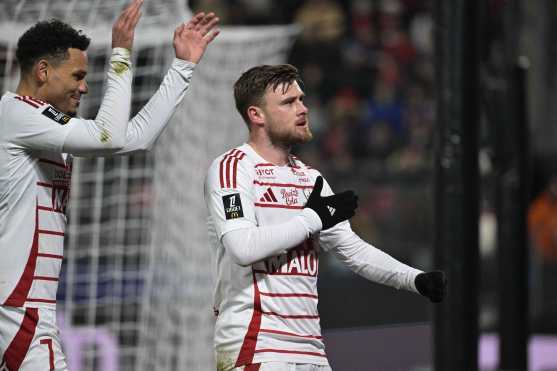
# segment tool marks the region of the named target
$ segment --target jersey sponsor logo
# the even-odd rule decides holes
[[[71,117],[62,112],[59,111],[51,106],[49,106],[41,113],[45,116],[62,125],[66,124],[70,121]]]
[[[293,188],[289,190],[283,189],[280,191],[282,197],[285,201],[286,205],[290,206],[293,205],[297,205],[299,202],[299,196],[300,194],[298,190],[299,189]]]
[[[255,169],[257,175],[262,178],[275,178],[274,169],[272,168],[266,168],[268,169],[262,168],[259,168]]]
[[[292,275],[317,276],[318,270],[318,256],[317,251],[313,248],[313,244],[311,240],[307,240],[296,248],[290,250],[284,254],[283,254],[269,258],[264,261],[264,265],[267,273],[273,275]]]
[[[222,197],[223,201],[224,209],[225,213],[225,217],[227,220],[239,218],[244,217],[243,212],[240,195],[239,193],[232,194],[226,195]]]

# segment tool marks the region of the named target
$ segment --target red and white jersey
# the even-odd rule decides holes
[[[317,290],[318,260],[320,249],[317,236],[307,240],[283,254],[269,258],[246,267],[240,266],[233,261],[221,242],[224,234],[232,230],[278,224],[288,221],[302,211],[319,173],[292,156],[287,166],[276,166],[267,162],[248,145],[244,144],[218,157],[210,167],[205,186],[205,197],[209,213],[208,225],[210,241],[216,255],[216,270],[217,278],[214,296],[214,309],[217,314],[215,336],[217,363],[224,371],[246,364],[274,361],[328,365],[321,333],[319,316],[317,308],[318,299]],[[332,193],[329,187],[325,186],[323,196]]]
[[[63,245],[66,222],[65,212],[69,195],[72,161],[72,157],[61,153],[64,140],[68,132],[69,117],[42,101],[29,97],[23,97],[7,92],[0,101],[0,256],[0,305],[23,307],[54,307],[60,270],[63,256]],[[29,149],[29,143],[33,143],[33,150]]]

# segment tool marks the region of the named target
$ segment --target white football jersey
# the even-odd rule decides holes
[[[64,140],[68,132],[70,118],[44,102],[30,97],[23,97],[7,92],[0,101],[0,256],[0,305],[34,307],[54,307],[61,265],[63,257],[63,245],[66,222],[65,214],[69,193],[72,163],[72,157],[61,153]]]
[[[214,308],[216,317],[215,341],[217,364],[225,370],[252,363],[274,361],[328,365],[321,334],[318,310],[317,278],[320,247],[317,235],[282,254],[268,258],[246,267],[240,266],[233,261],[221,242],[224,234],[232,230],[284,223],[300,213],[307,201],[319,172],[305,165],[292,155],[288,165],[276,166],[267,162],[248,145],[244,144],[218,157],[210,167],[205,186],[205,197],[209,213],[208,225],[210,241],[216,256],[216,270],[217,278],[214,296]],[[329,186],[325,183],[322,195],[332,194]]]
[[[175,58],[158,90],[132,120],[128,121],[129,117],[132,70],[121,73],[109,69],[106,90],[97,118],[102,117],[99,121],[70,117],[48,104],[35,98],[19,96],[9,92],[3,95],[0,105],[0,305],[20,307],[55,307],[56,294],[63,255],[63,244],[66,225],[66,206],[68,201],[71,176],[72,156],[61,152],[66,151],[78,155],[94,155],[125,154],[150,148],[163,130],[188,88],[195,64]],[[128,61],[129,51],[115,47],[110,61]],[[116,152],[110,150],[110,143],[118,135],[123,135],[124,146]],[[106,128],[111,125],[127,124],[124,128]]]

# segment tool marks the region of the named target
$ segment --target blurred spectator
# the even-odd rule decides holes
[[[552,175],[546,187],[534,200],[530,207],[528,215],[528,221],[530,234],[534,244],[534,247],[545,262],[553,263],[557,263],[557,175]]]

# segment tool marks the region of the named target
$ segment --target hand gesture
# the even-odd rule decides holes
[[[322,221],[322,230],[325,230],[337,224],[354,216],[358,198],[353,191],[346,191],[339,194],[335,194],[330,196],[322,197],[321,193],[323,186],[323,178],[318,175],[313,190],[309,197],[305,207],[310,208],[316,212]]]
[[[177,58],[189,61],[194,63],[198,63],[205,51],[209,43],[219,34],[219,30],[214,28],[220,19],[213,13],[206,14],[202,12],[195,15],[188,23],[180,25],[175,31],[173,41],[175,52]]]
[[[143,3],[143,0],[133,0],[122,12],[114,24],[112,30],[112,48],[120,47],[131,50],[133,44],[135,28],[141,16],[140,9]]]
[[[447,280],[443,271],[430,271],[432,272],[421,273],[416,276],[415,281],[415,285],[419,293],[424,296],[429,298],[431,302],[438,303],[442,301],[446,294],[447,289]]]

